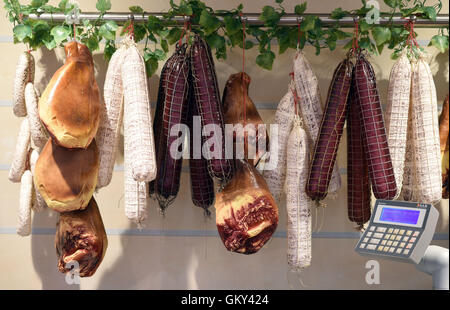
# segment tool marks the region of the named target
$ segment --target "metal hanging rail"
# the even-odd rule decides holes
[[[286,26],[294,26],[301,22],[304,17],[310,15],[318,16],[325,27],[338,24],[342,27],[354,27],[354,17],[350,15],[339,20],[332,19],[329,14],[305,14],[301,16],[294,14],[286,14],[279,20],[279,25]],[[114,21],[121,25],[131,19],[138,23],[147,21],[149,16],[154,16],[161,19],[165,13],[140,13],[118,12],[116,13],[105,13],[100,19]],[[449,14],[441,14],[437,16],[435,22],[427,19],[415,18],[415,23],[416,27],[433,28],[449,27]],[[45,13],[40,15],[30,14],[29,18],[37,20],[44,20],[58,22],[64,22],[68,16],[61,13]],[[262,26],[265,24],[259,18],[259,13],[246,13],[241,17],[250,25],[257,25]],[[87,12],[81,13],[75,17],[80,20],[85,20],[94,21],[100,18],[99,12]],[[189,16],[176,16],[171,19],[175,25],[183,24],[184,22],[189,20]],[[392,23],[395,25],[404,25],[405,21],[409,20],[397,15],[393,17]],[[389,16],[380,16],[379,24],[384,25],[389,23]],[[75,19],[74,14],[70,18]],[[222,17],[218,16],[221,21]]]

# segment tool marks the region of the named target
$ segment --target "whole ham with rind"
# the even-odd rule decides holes
[[[233,125],[240,124],[244,127],[244,108],[245,110],[245,125],[253,125],[252,131],[245,131],[243,136],[238,137],[235,132],[233,142],[234,147],[240,146],[244,143],[243,152],[244,150],[244,158],[256,166],[261,158],[265,154],[268,149],[268,136],[266,131],[260,132],[258,126],[264,124],[252,100],[249,96],[248,91],[251,80],[250,76],[244,72],[239,72],[230,76],[224,89],[223,98],[223,106],[224,120],[225,124],[231,124]],[[265,146],[258,146],[258,143],[263,143]]]
[[[65,64],[56,71],[46,88],[39,101],[39,117],[55,141],[61,146],[67,148],[87,148],[96,134],[99,124],[99,119],[101,104],[98,86],[95,79],[93,59],[91,53],[85,45],[74,41],[69,43],[65,47],[66,59]]]
[[[217,195],[215,204],[216,214],[216,223],[219,234],[226,248],[230,251],[245,254],[249,254],[256,253],[270,239],[278,224],[278,208],[276,203],[270,192],[264,179],[254,167],[245,160],[235,159],[235,174],[229,183]]]
[[[66,273],[72,268],[74,261],[78,262],[80,277],[89,277],[93,275],[101,263],[106,251],[108,242],[106,233],[96,201],[92,198],[89,203],[88,207],[84,210],[61,213],[57,225],[57,230],[55,238],[55,244],[58,257],[58,267],[61,273]]]

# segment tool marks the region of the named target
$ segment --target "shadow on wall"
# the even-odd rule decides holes
[[[194,248],[184,245],[177,247],[174,251],[174,237],[160,236],[140,236],[136,231],[136,225],[130,222],[129,226],[120,237],[121,250],[118,258],[111,267],[103,271],[97,289],[198,289],[196,278],[196,274],[199,263]],[[149,220],[146,220],[145,227],[149,227]],[[117,250],[109,248],[110,253]],[[151,205],[156,205],[152,200]],[[160,219],[164,222],[164,217]]]
[[[68,285],[65,281],[65,275],[59,272],[57,265],[57,256],[55,248],[55,239],[54,234],[31,234],[31,252],[33,264],[36,273],[39,277],[41,279],[42,289],[56,289],[79,290],[80,286],[76,284]],[[36,228],[41,227],[56,227],[57,213],[47,208],[39,213],[34,213],[33,216],[32,227]]]

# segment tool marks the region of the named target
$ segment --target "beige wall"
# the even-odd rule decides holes
[[[5,11],[0,8],[0,69],[0,289],[39,289],[43,288],[76,289],[276,289],[301,288],[297,276],[288,273],[286,263],[286,224],[285,203],[280,205],[280,221],[276,236],[256,255],[244,256],[227,252],[216,234],[215,220],[204,220],[201,210],[192,205],[190,197],[189,174],[183,171],[180,193],[164,218],[159,214],[155,201],[151,202],[150,217],[143,232],[139,232],[125,217],[123,207],[123,191],[122,150],[118,157],[116,170],[111,185],[95,194],[108,234],[109,246],[104,260],[93,278],[82,279],[79,286],[65,285],[64,276],[57,271],[54,244],[55,213],[48,210],[33,216],[34,235],[24,238],[15,234],[19,192],[19,185],[9,182],[7,178],[20,121],[13,116],[11,105],[12,83],[17,59],[24,46],[12,44],[10,23],[4,18]],[[380,260],[381,272],[381,285],[370,286],[365,283],[365,264],[368,259],[357,255],[353,249],[357,241],[353,224],[347,220],[346,197],[346,175],[342,174],[343,185],[335,200],[326,199],[327,207],[324,215],[314,213],[313,223],[317,222],[313,241],[312,266],[302,273],[301,277],[308,289],[427,289],[431,287],[431,277],[417,272],[412,265]],[[256,50],[247,52],[247,71],[252,78],[250,93],[265,122],[272,123],[277,103],[286,91],[292,64],[293,50],[277,57],[271,72],[261,70],[252,63],[256,55]],[[306,54],[319,78],[322,96],[325,100],[332,71],[345,54],[339,47],[332,53],[325,51],[316,57],[312,48],[306,47]],[[41,50],[34,53],[37,68],[36,85],[42,91],[54,72],[64,61],[63,49],[53,51]],[[434,48],[430,48],[432,67],[440,103],[448,91],[448,53],[439,56]],[[377,75],[381,98],[385,101],[389,73],[393,63],[389,58],[390,52],[385,50],[383,55],[371,58]],[[229,75],[241,70],[241,50],[235,49],[229,53],[227,61],[215,62],[221,89]],[[122,1],[113,0],[113,11],[122,11],[131,5],[140,4],[148,11],[162,11],[168,8],[168,1],[159,0],[151,1],[136,0]],[[348,10],[360,5],[360,0],[322,1],[308,2],[311,12],[328,12],[339,5]],[[447,199],[438,206],[441,215],[436,231],[442,239],[431,242],[448,248],[448,215],[449,203]],[[232,8],[241,2],[245,3],[245,11],[252,12],[274,1],[207,1],[214,8]],[[98,84],[103,85],[107,65],[99,53],[94,53]],[[346,167],[346,140],[344,134],[337,159],[341,167]],[[158,74],[150,79],[151,101],[155,101],[157,96]],[[432,29],[419,30],[419,39],[427,41],[436,31]],[[95,1],[79,1],[83,11],[95,10]],[[286,1],[285,7],[290,12],[298,1]],[[448,5],[446,1],[443,12],[448,13]],[[316,231],[322,221],[321,232]]]

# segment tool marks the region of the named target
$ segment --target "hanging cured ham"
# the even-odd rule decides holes
[[[65,46],[66,60],[65,64],[56,71],[41,97],[39,103],[39,115],[42,122],[48,130],[50,134],[59,145],[68,148],[87,148],[96,134],[99,123],[99,117],[101,104],[99,91],[94,74],[94,66],[92,56],[90,52],[86,46],[75,41],[69,43]]]
[[[58,221],[55,242],[58,259],[58,267],[61,272],[65,273],[71,269],[75,261],[79,264],[79,277],[88,277],[93,275],[102,261],[106,251],[108,242],[105,230],[96,201],[92,198],[85,210],[74,211],[61,213]]]
[[[242,147],[243,143],[244,158],[255,166],[268,149],[268,136],[266,130],[260,131],[259,125],[264,125],[264,124],[252,100],[249,96],[248,91],[251,80],[250,76],[244,72],[240,72],[230,76],[226,84],[223,95],[223,104],[224,120],[225,124],[232,124],[233,126],[237,124],[245,125],[253,125],[250,131],[244,131],[244,135],[237,136],[237,132],[234,132],[233,139],[233,144],[234,148]],[[245,123],[244,120],[244,109],[245,111]],[[265,145],[258,145],[260,143]]]
[[[81,149],[72,150],[61,147],[56,144],[53,139],[49,139],[42,151],[36,163],[34,179],[35,185],[49,207],[56,211],[63,212],[72,211],[86,208],[92,196],[96,186],[99,168],[98,151],[95,140],[85,150]]]
[[[235,159],[235,172],[233,177],[229,183],[217,195],[215,204],[216,214],[216,223],[219,234],[226,248],[230,251],[246,254],[256,253],[270,239],[278,224],[278,208],[276,203],[270,192],[264,179],[254,167],[245,160]]]

